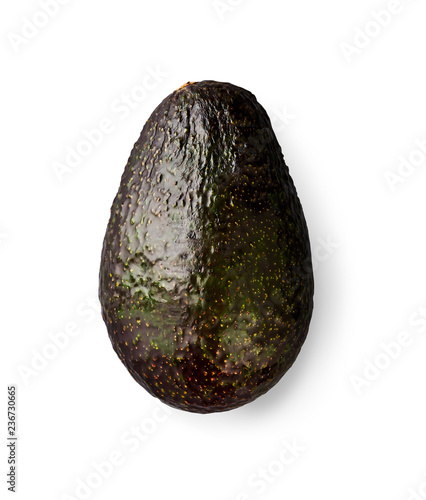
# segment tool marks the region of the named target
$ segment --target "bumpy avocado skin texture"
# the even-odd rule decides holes
[[[294,362],[306,337],[313,308],[313,279],[308,231],[300,202],[267,114],[252,93],[228,83],[204,81],[185,85],[167,97],[155,110],[145,125],[125,168],[119,189],[112,206],[102,251],[99,294],[103,316],[114,349],[135,380],[153,395],[173,407],[199,413],[217,412],[236,408],[254,400],[274,386]]]

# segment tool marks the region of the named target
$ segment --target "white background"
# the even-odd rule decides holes
[[[0,240],[2,327],[2,494],[6,491],[6,385],[17,384],[19,427],[17,499],[124,498],[230,500],[289,498],[293,500],[316,498],[359,500],[426,498],[426,404],[425,188],[426,161],[415,141],[426,141],[425,3],[420,0],[391,3],[392,14],[382,14],[382,29],[371,12],[389,8],[382,0],[267,1],[263,0],[71,1],[54,4],[47,19],[37,0],[3,1],[1,5],[1,184]],[[266,395],[243,408],[220,414],[200,415],[165,408],[134,382],[112,349],[97,304],[97,285],[101,248],[109,211],[130,151],[149,115],[162,99],[185,82],[207,79],[228,81],[252,91],[269,112],[304,208],[316,262],[315,310],[308,338],[296,363],[277,386]],[[109,131],[75,167],[65,164],[70,148],[83,147],[84,131],[91,131],[109,118]],[[285,441],[301,449],[291,465],[280,462]],[[104,466],[105,479],[94,468],[112,456],[121,458],[120,465]],[[134,428],[141,430],[143,441],[126,441]],[[132,109],[121,101],[133,92]],[[394,360],[386,353],[384,343],[394,349]],[[402,156],[415,164],[401,168]],[[58,163],[70,167],[58,176]],[[53,347],[52,337],[63,343],[60,349]],[[357,27],[375,36],[360,36]],[[391,344],[405,338],[403,348]],[[157,80],[146,76],[157,71]]]

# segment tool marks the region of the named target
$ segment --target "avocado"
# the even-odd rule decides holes
[[[239,407],[254,400],[275,385],[294,362],[306,337],[313,309],[313,275],[308,231],[301,205],[267,113],[252,93],[235,85],[213,81],[187,83],[165,98],[150,116],[133,148],[112,206],[101,255],[99,294],[103,316],[113,348],[134,379],[151,394],[172,407],[198,413],[219,412]]]

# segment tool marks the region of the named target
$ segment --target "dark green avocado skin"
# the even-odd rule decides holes
[[[259,397],[275,385],[294,362],[306,337],[313,309],[313,279],[308,231],[300,202],[267,114],[251,92],[228,83],[204,81],[185,85],[171,94],[157,107],[145,125],[125,168],[118,192],[113,203],[102,250],[99,293],[103,317],[114,349],[131,374],[147,391],[172,407],[199,413],[217,412],[237,408]]]

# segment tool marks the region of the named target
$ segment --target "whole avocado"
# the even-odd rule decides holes
[[[172,407],[199,413],[219,412],[239,407],[259,397],[275,385],[294,362],[306,337],[313,309],[313,278],[308,230],[300,202],[266,111],[249,91],[229,83],[203,81],[187,83],[168,96],[154,111],[133,148],[112,206],[102,250],[99,293],[103,317],[114,349],[131,374],[147,391]]]

